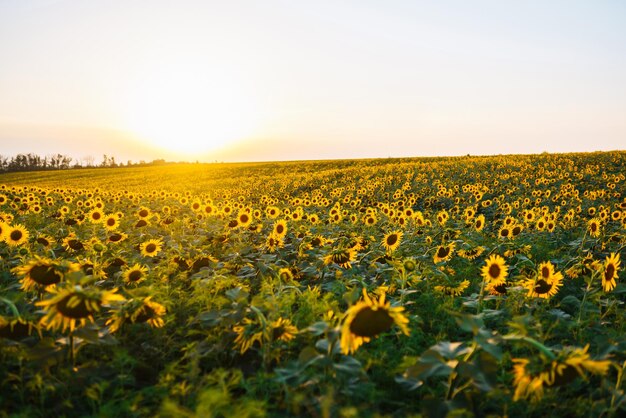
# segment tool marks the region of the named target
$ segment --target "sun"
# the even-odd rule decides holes
[[[213,74],[191,70],[187,68],[165,67],[156,72],[152,71],[132,85],[127,94],[124,113],[126,129],[143,142],[162,150],[183,157],[195,157],[225,148],[237,142],[250,138],[259,126],[259,108],[253,91],[247,90],[236,78],[227,74]]]

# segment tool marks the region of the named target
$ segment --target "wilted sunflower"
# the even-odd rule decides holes
[[[271,337],[273,341],[283,341],[287,342],[295,338],[295,334],[298,334],[298,329],[292,324],[290,319],[284,318],[282,317],[271,323]]]
[[[324,257],[324,264],[327,265],[334,263],[338,265],[343,268],[351,268],[351,263],[356,260],[357,251],[353,249],[349,248],[337,248],[332,250],[330,254],[329,254]]]
[[[157,255],[161,251],[163,243],[161,239],[151,239],[142,243],[140,246],[140,250],[142,255],[146,257],[153,257]]]
[[[447,245],[442,245],[438,247],[433,259],[435,264],[445,261],[449,260],[452,256],[454,252],[455,244],[456,243],[452,242]]]
[[[612,291],[616,286],[616,280],[618,277],[618,273],[621,263],[619,254],[611,253],[609,257],[607,257],[604,263],[602,271],[602,285],[605,292]]]
[[[486,260],[484,268],[482,266],[481,272],[482,276],[487,283],[488,284],[496,285],[505,283],[506,279],[508,275],[508,266],[506,266],[505,261],[501,256],[497,255],[492,255]]]
[[[164,324],[163,316],[166,314],[166,308],[162,305],[151,300],[150,296],[143,299],[132,299],[122,305],[117,309],[115,309],[113,315],[106,321],[106,325],[109,326],[111,333],[116,332],[125,322],[136,323],[147,323],[153,328],[161,328]]]
[[[255,342],[262,344],[262,339],[264,332],[264,330],[261,324],[248,318],[245,318],[242,324],[233,327],[233,330],[237,335],[234,342],[237,349],[239,349],[241,354],[242,354],[252,347]]]
[[[399,247],[403,234],[401,231],[396,230],[385,235],[383,239],[382,244],[388,253],[392,253]]]
[[[93,322],[95,314],[100,311],[103,305],[118,301],[124,301],[123,296],[117,294],[116,289],[111,291],[94,288],[84,288],[76,284],[75,286],[63,288],[56,288],[51,291],[52,297],[42,301],[37,302],[36,305],[41,307],[46,311],[46,315],[41,319],[41,324],[48,329],[74,330],[78,324],[82,326],[86,324],[88,320]]]
[[[405,307],[392,307],[388,301],[385,301],[385,294],[383,291],[378,298],[368,296],[367,291],[363,288],[363,299],[348,309],[345,314],[345,318],[341,330],[341,348],[343,353],[347,355],[356,351],[363,343],[368,342],[374,337],[389,330],[394,323],[398,326],[405,335],[409,335],[408,325],[409,321],[402,313]]]
[[[23,225],[19,224],[13,224],[15,225],[8,226],[7,230],[4,234],[4,241],[10,246],[19,246],[27,242],[29,237],[29,233],[27,229]]]
[[[121,276],[125,283],[130,284],[137,284],[143,281],[147,278],[148,268],[137,263],[130,267],[126,267],[123,271],[122,276]]]

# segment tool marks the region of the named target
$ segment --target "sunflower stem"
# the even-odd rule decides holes
[[[552,351],[547,347],[543,344],[536,340],[530,337],[525,336],[511,335],[502,336],[504,340],[511,341],[524,342],[529,344],[540,351],[543,354],[551,361],[556,360],[556,357]]]
[[[69,358],[72,369],[76,368],[75,367],[75,361],[74,342],[74,336],[72,331],[69,335]]]
[[[610,412],[609,416],[613,416],[616,409],[616,396],[620,389],[624,375],[626,371],[626,361],[624,361],[620,369],[616,364],[616,368],[618,368],[618,374],[615,386],[615,390],[613,392],[611,399],[610,408]]]

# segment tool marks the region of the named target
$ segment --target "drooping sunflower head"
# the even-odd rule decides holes
[[[93,322],[95,314],[99,312],[102,306],[109,303],[124,300],[122,296],[116,293],[116,290],[103,290],[95,288],[84,288],[78,285],[53,289],[50,293],[52,296],[44,300],[37,302],[36,305],[41,307],[45,310],[46,314],[41,320],[41,324],[48,329],[57,329],[73,331],[78,325],[83,326],[89,321]]]
[[[44,248],[46,249],[50,249],[56,244],[56,240],[51,236],[46,234],[41,234],[36,238],[35,242],[40,245]]]
[[[409,334],[408,324],[409,320],[403,315],[404,307],[391,307],[391,304],[385,300],[385,294],[383,291],[378,298],[374,296],[370,297],[365,289],[363,289],[363,299],[348,309],[345,314],[345,318],[341,330],[341,349],[344,354],[349,354],[354,352],[364,343],[369,341],[380,334],[389,330],[393,324],[397,325],[405,335]]]
[[[465,280],[455,285],[439,285],[434,287],[434,290],[439,293],[450,296],[460,296],[468,288],[470,284],[469,280]]]
[[[242,323],[233,327],[233,330],[237,335],[234,341],[235,348],[239,350],[241,354],[243,354],[254,345],[255,341],[262,345],[262,341],[265,330],[263,326],[259,322],[246,317]]]
[[[0,316],[0,338],[4,338],[15,341],[19,341],[31,336],[34,330],[40,333],[39,325],[36,323],[20,317],[14,318]]]
[[[484,266],[481,270],[482,276],[487,283],[495,285],[501,284],[505,282],[508,275],[508,267],[505,263],[505,260],[501,256],[497,255],[491,255],[486,261]]]
[[[382,243],[383,246],[388,253],[394,252],[400,245],[403,234],[401,231],[396,230],[389,233],[384,236]]]
[[[113,312],[112,316],[107,320],[106,324],[109,328],[111,332],[116,332],[125,322],[136,323],[148,323],[153,328],[158,328],[163,327],[165,323],[163,317],[166,313],[166,308],[162,305],[151,300],[151,296],[146,298],[132,299],[118,306]]]
[[[290,319],[282,317],[271,323],[271,337],[273,341],[283,341],[287,342],[295,338],[295,336],[298,332],[298,329],[292,324]]]
[[[146,257],[154,257],[162,250],[163,242],[161,239],[149,239],[141,244],[140,247],[141,254]]]

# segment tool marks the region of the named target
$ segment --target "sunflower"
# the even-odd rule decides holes
[[[120,306],[120,308],[114,310],[113,315],[107,320],[105,325],[109,326],[110,332],[115,333],[125,322],[136,323],[147,323],[153,328],[159,328],[164,326],[164,322],[163,317],[166,313],[166,308],[162,305],[151,300],[150,296],[143,299],[132,299]]]
[[[88,321],[93,322],[94,318],[94,314],[98,313],[103,305],[119,301],[124,301],[123,296],[117,294],[115,289],[111,291],[92,288],[84,288],[78,285],[70,287],[53,289],[50,293],[53,295],[49,298],[35,304],[43,308],[46,314],[41,320],[41,324],[47,329],[60,329],[64,331],[69,328],[71,333],[78,325],[85,325]]]
[[[242,227],[242,228],[250,225],[253,219],[251,214],[247,211],[245,209],[241,209],[238,213],[237,218],[238,225]]]
[[[118,216],[114,214],[110,214],[110,215],[105,216],[103,223],[105,227],[108,231],[113,231],[118,228],[120,221]]]
[[[506,225],[500,228],[498,232],[498,237],[501,238],[511,238],[512,234],[511,227]]]
[[[271,337],[273,341],[283,341],[287,342],[295,338],[295,334],[298,334],[298,329],[292,324],[290,319],[283,318],[279,318],[279,319],[271,323]]]
[[[91,223],[97,224],[103,222],[105,217],[104,213],[100,209],[96,208],[92,209],[87,215],[87,217]]]
[[[4,234],[4,239],[6,243],[10,246],[19,246],[27,242],[29,237],[29,233],[27,229],[23,225],[19,224],[15,224],[11,226],[8,226],[7,230]]]
[[[587,230],[590,235],[590,236],[595,237],[599,237],[599,236],[601,232],[601,223],[600,219],[596,217],[588,221],[587,226]]]
[[[505,282],[506,283],[496,284],[488,284],[485,288],[487,292],[491,295],[498,296],[502,296],[507,294],[509,285]]]
[[[474,229],[477,231],[482,231],[485,225],[485,216],[482,214],[481,214],[477,216],[474,221]]]
[[[554,360],[547,360],[540,356],[532,359],[518,358],[513,358],[514,368],[514,382],[515,388],[514,401],[530,398],[533,403],[543,398],[544,388],[555,387],[570,383],[577,377],[586,378],[586,374],[606,375],[611,364],[609,360],[592,360],[588,353],[589,344],[583,348],[577,347],[567,347],[558,354]]]
[[[54,260],[47,258],[36,256],[24,264],[13,268],[12,272],[21,278],[22,289],[26,291],[30,291],[39,287],[43,288],[60,283],[64,279],[66,275],[80,270],[80,265],[66,260],[62,261]]]
[[[385,235],[383,239],[382,244],[388,253],[392,253],[399,247],[403,234],[401,231],[396,230]]]
[[[486,260],[484,268],[482,266],[481,272],[483,279],[489,284],[496,285],[505,283],[506,279],[508,275],[508,266],[506,266],[505,261],[501,256],[497,255],[492,255]]]
[[[458,251],[458,255],[463,258],[470,260],[473,260],[479,256],[484,252],[485,248],[481,246],[479,246],[468,250],[462,249]]]
[[[535,278],[531,278],[523,282],[521,286],[528,290],[528,297],[537,297],[547,299],[557,294],[559,289],[562,285],[563,275],[559,272],[555,272],[554,266],[548,261],[540,264]]]
[[[294,276],[292,272],[289,268],[280,268],[278,272],[278,276],[281,280],[282,282],[286,282],[286,283],[290,282],[294,280]]]
[[[82,250],[85,248],[83,243],[77,238],[76,234],[72,233],[71,234],[64,238],[62,242],[63,245],[67,252],[77,252]]]
[[[122,275],[122,278],[126,284],[137,284],[147,279],[148,268],[137,263],[132,266],[124,268]]]
[[[113,233],[107,237],[107,242],[112,243],[118,243],[124,241],[127,237],[128,239],[128,235],[124,233]]]
[[[274,224],[272,234],[277,237],[280,238],[284,238],[286,234],[288,229],[287,226],[287,222],[284,220],[279,220]]]
[[[147,218],[149,218],[152,212],[151,211],[149,208],[142,206],[137,213],[137,215],[140,219],[147,220]]]
[[[155,257],[162,249],[163,243],[161,239],[151,239],[144,242],[140,246],[140,250],[142,255],[146,257]]]
[[[56,243],[56,241],[52,236],[45,234],[41,234],[36,238],[35,242],[41,245],[46,249],[51,249],[53,245],[57,244]]]
[[[14,318],[8,318],[0,315],[0,338],[4,338],[16,341],[21,340],[31,335],[35,331],[40,332],[38,324],[20,317]]]
[[[0,242],[4,242],[5,240],[5,236],[10,227],[9,224],[4,221],[0,219]]]
[[[336,248],[331,251],[331,253],[324,257],[324,264],[327,265],[334,263],[338,265],[343,268],[351,268],[351,263],[356,260],[357,251],[353,249],[349,248]]]
[[[441,285],[435,286],[434,290],[445,295],[454,296],[459,296],[469,287],[470,283],[468,280],[464,280],[456,286]]]
[[[310,243],[311,246],[316,248],[321,247],[322,247],[328,242],[329,242],[326,238],[319,234],[312,237]]]
[[[408,318],[403,315],[404,307],[392,307],[388,301],[385,301],[385,294],[383,291],[378,298],[368,296],[367,291],[363,288],[363,299],[348,309],[345,314],[345,318],[341,330],[341,349],[343,353],[347,355],[356,351],[363,343],[368,342],[374,337],[389,330],[394,323],[399,326],[401,330],[405,335],[409,335],[408,322]]]
[[[445,261],[449,260],[452,256],[454,252],[455,244],[454,242],[449,243],[451,244],[446,245],[442,245],[438,247],[433,259],[434,263],[436,264]]]
[[[269,252],[274,252],[279,248],[283,248],[284,246],[284,237],[279,237],[275,235],[272,233],[267,237],[264,248]]]
[[[602,285],[605,292],[612,291],[616,286],[616,280],[618,277],[618,273],[621,263],[619,254],[611,253],[609,257],[607,257],[604,263],[602,271]]]
[[[240,353],[243,354],[254,345],[255,341],[262,345],[262,338],[264,333],[264,329],[259,323],[248,318],[245,318],[242,324],[233,327],[233,330],[237,335],[234,341],[235,347],[240,350]]]

